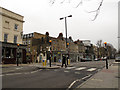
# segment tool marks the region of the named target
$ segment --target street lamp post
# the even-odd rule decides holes
[[[72,17],[72,15],[66,16],[66,17],[63,17],[59,19],[62,20],[65,19],[65,30],[66,30],[66,48],[68,48],[68,45],[67,45],[67,17]],[[66,61],[65,61],[65,64],[66,64]],[[67,50],[67,49],[66,49]]]
[[[66,36],[66,48],[67,46],[67,17],[72,17],[72,15],[71,15],[64,17],[60,18],[60,20],[65,19],[65,24]]]

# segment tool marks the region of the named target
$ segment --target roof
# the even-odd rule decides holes
[[[1,8],[12,13],[13,13],[22,17],[25,17],[21,15],[10,10],[6,9],[2,7],[0,7]]]

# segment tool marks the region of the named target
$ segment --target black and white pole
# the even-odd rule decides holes
[[[50,66],[51,68],[51,60],[52,54],[52,50],[51,46],[52,40],[49,40],[50,46],[50,57],[49,58],[50,62],[49,60]]]
[[[19,48],[19,44],[17,44],[17,66],[19,66],[19,62],[20,54]]]
[[[106,69],[108,69],[108,65],[107,54],[107,42],[103,43],[105,44],[105,48],[106,60]]]

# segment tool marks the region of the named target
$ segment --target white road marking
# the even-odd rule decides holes
[[[75,74],[80,74],[80,72],[75,72]]]
[[[25,72],[27,73],[23,73],[26,74],[30,74],[30,72]]]
[[[79,68],[74,69],[76,70],[82,70],[87,68],[85,67],[81,67]]]
[[[93,74],[90,74],[86,76],[81,79],[78,79],[72,82],[68,88],[67,90],[68,90],[78,81],[80,81],[87,78],[91,76]]]
[[[1,77],[5,75],[0,75]]]
[[[91,68],[86,71],[93,71],[97,69],[98,68]]]
[[[38,70],[30,72],[31,73],[35,73],[42,70],[41,68],[40,70]]]
[[[96,70],[98,71],[102,70],[100,69]]]
[[[39,71],[37,70],[38,71],[33,71],[29,73],[35,73]]]
[[[68,67],[65,69],[73,69],[77,67],[75,67]]]
[[[53,71],[57,71],[59,70],[55,70]]]
[[[66,72],[71,72],[69,71],[63,71]]]
[[[83,80],[91,76],[93,74],[90,74],[86,76],[81,79]]]
[[[12,71],[16,71],[14,70],[10,70],[8,71],[3,72],[6,73]],[[3,69],[3,71],[4,71],[4,70]]]
[[[22,69],[24,67],[19,67],[21,68],[15,68],[18,69]]]
[[[10,74],[4,74],[7,75],[14,75],[23,74],[21,73],[14,73]]]

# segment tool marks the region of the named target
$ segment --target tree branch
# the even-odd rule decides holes
[[[76,7],[76,8],[80,6],[83,2],[83,0],[81,0]]]

